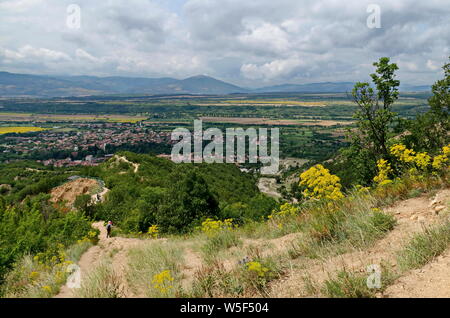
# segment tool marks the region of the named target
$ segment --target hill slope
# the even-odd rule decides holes
[[[335,82],[300,84],[286,84],[253,89],[244,88],[210,77],[202,75],[190,77],[182,80],[167,77],[159,78],[127,77],[63,76],[46,76],[0,72],[0,95],[7,97],[27,96],[38,97],[88,96],[93,95],[128,94],[170,95],[175,94],[202,94],[219,95],[239,93],[343,93],[352,91],[354,83],[348,82]],[[417,86],[405,85],[400,88],[404,91],[430,91],[430,86]]]
[[[140,258],[149,256],[160,248],[177,250],[178,257],[164,266],[173,266],[173,275],[179,280],[173,283],[176,288],[180,288],[174,295],[182,296],[181,288],[191,292],[190,296],[208,297],[208,294],[195,295],[195,285],[203,275],[208,275],[212,268],[200,247],[208,241],[209,237],[195,236],[180,240],[176,238],[162,239],[135,239],[116,237],[107,240],[103,222],[98,222],[93,225],[101,231],[99,245],[92,247],[79,261],[84,278],[81,290],[71,290],[64,286],[56,297],[80,297],[105,296],[104,291],[93,287],[101,268],[106,265],[114,279],[116,297],[153,297],[155,292],[150,285],[152,274],[156,274],[162,269],[154,268],[158,260],[153,259],[149,264]],[[367,248],[361,248],[339,255],[313,259],[302,257],[290,260],[288,267],[281,276],[272,278],[272,282],[265,287],[265,291],[248,289],[242,296],[265,295],[271,297],[316,297],[329,296],[326,289],[319,288],[343,269],[348,273],[363,273],[369,264],[381,264],[395,268],[397,254],[414,234],[422,232],[424,228],[440,222],[445,215],[443,211],[440,216],[434,212],[432,202],[440,204],[450,202],[450,189],[440,191],[432,197],[428,195],[397,202],[392,206],[386,208],[384,212],[393,216],[397,221],[397,226],[385,236]],[[241,245],[220,251],[212,266],[218,270],[217,284],[236,275],[244,275],[241,279],[249,279],[241,270],[240,261],[243,257],[253,259],[254,255],[261,261],[273,257],[279,260],[287,256],[284,256],[297,241],[302,239],[302,233],[295,232],[276,238],[263,238],[255,239],[246,237],[241,233]],[[444,254],[421,269],[403,274],[397,279],[390,282],[391,286],[376,295],[380,297],[450,297],[448,286],[449,253],[450,245]],[[135,270],[139,270],[139,280],[133,278]],[[216,287],[210,286],[211,290],[204,291],[213,293]],[[229,295],[225,287],[221,287],[225,295]],[[158,257],[170,257],[166,253]],[[145,264],[135,264],[139,260]],[[147,275],[142,276],[142,268]]]

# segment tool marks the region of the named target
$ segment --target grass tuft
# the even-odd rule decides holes
[[[117,274],[112,267],[110,261],[106,260],[105,261],[92,270],[87,277],[82,280],[81,288],[75,291],[75,296],[81,298],[119,298],[123,296],[123,291],[120,284],[120,279]]]
[[[403,270],[407,270],[419,268],[423,266],[444,252],[450,245],[450,220],[442,224],[427,228],[421,233],[414,235],[410,242],[405,246],[403,250],[399,253],[398,260],[399,267]]]
[[[131,286],[136,287],[135,294],[143,290],[148,297],[175,297],[181,290],[183,250],[179,244],[166,242],[157,242],[141,247],[134,248],[129,251],[129,269],[127,273],[127,278]],[[152,283],[156,275],[165,271],[169,271],[173,281],[171,284],[172,287],[162,293],[159,289],[154,287]]]

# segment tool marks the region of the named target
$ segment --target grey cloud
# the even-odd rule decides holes
[[[198,74],[206,74],[247,86],[257,86],[287,82],[298,83],[316,81],[365,80],[372,69],[371,63],[381,56],[389,56],[400,65],[400,79],[413,84],[428,84],[440,77],[439,69],[450,53],[450,4],[448,0],[429,0],[425,1],[399,0],[394,1],[380,0],[382,29],[370,29],[366,26],[368,0],[190,0],[171,6],[169,0],[92,1],[84,0],[7,0],[0,3],[0,70],[52,74],[171,76],[180,78]],[[81,6],[82,27],[78,30],[70,30],[65,25],[67,5],[75,2]]]

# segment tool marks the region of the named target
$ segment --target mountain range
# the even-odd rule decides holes
[[[126,77],[67,76],[55,76],[20,74],[5,72],[0,72],[0,97],[55,97],[126,94],[132,95],[187,94],[222,95],[237,93],[337,93],[350,92],[355,84],[351,82],[333,82],[302,84],[286,84],[253,89],[240,87],[214,78],[202,75],[190,77],[182,80],[167,77],[161,78]],[[429,91],[431,86],[421,86],[403,85],[401,91]]]

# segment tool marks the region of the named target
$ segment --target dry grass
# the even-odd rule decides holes
[[[134,287],[134,293],[137,294],[144,292],[147,297],[175,297],[181,290],[183,255],[183,251],[182,247],[174,242],[170,243],[162,241],[156,243],[131,249],[128,254],[128,265],[129,271],[125,274],[130,285]],[[163,293],[152,285],[152,281],[154,276],[166,270],[170,271],[170,273],[174,280],[170,289],[167,293]]]

